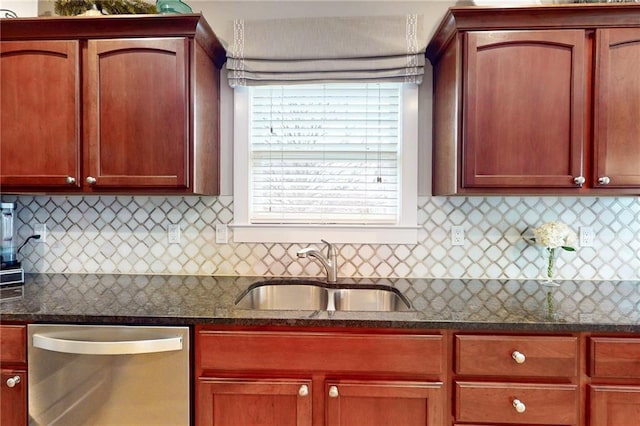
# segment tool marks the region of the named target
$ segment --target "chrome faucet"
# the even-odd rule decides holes
[[[297,252],[297,257],[300,258],[313,257],[319,260],[323,265],[327,274],[327,282],[334,283],[337,281],[337,253],[335,247],[330,243],[324,240],[320,240],[327,245],[326,257],[319,251],[311,247],[302,249]]]

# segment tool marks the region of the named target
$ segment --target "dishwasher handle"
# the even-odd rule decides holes
[[[174,336],[151,339],[129,340],[101,341],[92,341],[68,339],[44,335],[37,333],[33,335],[33,346],[42,349],[51,351],[75,354],[96,355],[149,354],[150,353],[174,351],[182,350],[183,346],[183,340],[181,336]]]

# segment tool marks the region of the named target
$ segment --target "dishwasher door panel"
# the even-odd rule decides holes
[[[28,325],[29,387],[29,411],[30,425],[101,426],[189,425],[189,332],[187,327],[82,326],[69,325]]]

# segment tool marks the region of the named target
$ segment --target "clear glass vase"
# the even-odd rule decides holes
[[[547,285],[551,284],[555,284],[554,280],[556,273],[556,269],[557,253],[558,249],[545,247],[542,251],[542,266],[541,271],[542,283]]]
[[[556,285],[552,286],[545,285],[543,284],[544,297],[542,309],[542,316],[545,321],[556,321],[559,319],[559,315],[556,304],[555,295]]]
[[[560,249],[550,248],[544,248],[542,251],[542,259],[543,257],[541,272],[541,284],[544,294],[542,310],[542,314],[545,321],[557,321],[559,317],[556,306],[555,293],[556,289],[559,285],[554,279],[556,275],[556,266],[558,251]]]

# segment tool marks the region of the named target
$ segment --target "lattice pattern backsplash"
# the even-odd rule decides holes
[[[558,262],[558,277],[565,279],[625,280],[640,281],[640,197],[420,197],[418,209],[419,243],[415,245],[338,245],[339,276],[418,278],[470,278],[525,279],[538,277],[541,265],[540,250],[525,243],[520,234],[528,226],[535,226],[550,220],[562,220],[578,232],[579,226],[590,226],[596,234],[594,247],[579,248],[576,253],[563,252]],[[32,223],[46,223],[49,231],[47,244],[30,243],[20,252],[27,272],[235,275],[275,276],[288,275],[323,276],[319,262],[299,262],[294,253],[303,246],[299,244],[243,244],[233,242],[233,231],[229,228],[229,244],[215,244],[215,223],[231,224],[233,219],[232,197],[62,196],[4,196],[2,201],[18,201],[17,239],[21,241],[32,234]],[[463,225],[466,232],[466,245],[451,247],[449,232],[451,225]],[[169,244],[167,238],[168,224],[180,224],[182,229],[181,244]]]

